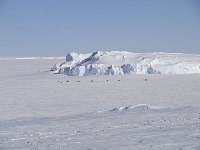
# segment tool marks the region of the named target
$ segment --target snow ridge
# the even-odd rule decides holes
[[[55,65],[50,69],[56,74],[63,74],[71,76],[77,76],[98,75],[114,75],[137,74],[189,74],[200,73],[200,55],[179,54],[177,53],[134,53],[123,51],[104,51],[106,52],[98,51],[86,54],[81,54],[74,52],[67,54],[66,61]]]
[[[137,105],[132,105],[124,107],[116,107],[110,110],[111,111],[120,111],[131,110],[135,110],[137,111],[142,110],[140,111],[145,110],[155,110],[166,109],[166,107],[157,106],[153,106],[145,104],[139,104]]]

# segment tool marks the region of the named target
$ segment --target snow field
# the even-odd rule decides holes
[[[94,149],[155,149],[200,149],[200,108],[200,103],[199,99],[200,91],[200,78],[199,74],[182,75],[137,75],[111,76],[74,76],[72,77],[60,74],[52,74],[49,70],[51,65],[60,61],[56,59],[14,59],[10,60],[1,59],[0,64],[2,71],[0,75],[0,149],[14,149],[18,150],[33,149]]]

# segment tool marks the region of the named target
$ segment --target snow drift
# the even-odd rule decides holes
[[[167,109],[167,107],[157,106],[153,106],[145,104],[139,104],[135,105],[131,105],[124,107],[116,107],[110,110],[111,111],[118,111],[133,110],[139,111],[148,110],[156,110]]]
[[[99,51],[91,53],[85,54],[81,54],[74,52],[67,54],[66,61],[55,65],[50,69],[56,74],[63,74],[71,76],[75,76],[98,75],[114,75],[135,74],[191,74],[200,73],[200,55],[183,54],[175,53],[160,53],[162,52],[154,53],[134,53],[123,51],[107,51],[105,52]]]

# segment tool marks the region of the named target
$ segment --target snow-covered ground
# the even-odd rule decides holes
[[[55,65],[52,69],[53,73],[63,74],[71,76],[76,76],[99,75],[114,75],[135,74],[189,74],[200,73],[200,55],[183,54],[177,53],[163,53],[159,52],[149,53],[134,53],[123,51],[107,51],[105,52],[99,51],[91,53],[85,54],[81,54],[74,52],[67,54],[66,59],[64,62]]]
[[[0,78],[0,149],[4,150],[11,149],[38,149],[122,149],[200,149],[200,74],[180,75],[162,75],[158,74],[148,75],[103,76],[73,76],[73,77],[60,74],[52,74],[49,70],[51,66],[65,60],[60,58],[44,59],[37,58],[27,59],[0,58],[0,65],[1,69]],[[191,55],[191,60],[195,59]]]

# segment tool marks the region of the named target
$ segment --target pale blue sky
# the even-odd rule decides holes
[[[83,53],[91,51],[102,50],[125,50],[135,52],[151,52],[156,51],[190,53],[200,53],[200,0],[0,0],[0,56],[55,56],[64,55],[69,52],[74,51]]]

